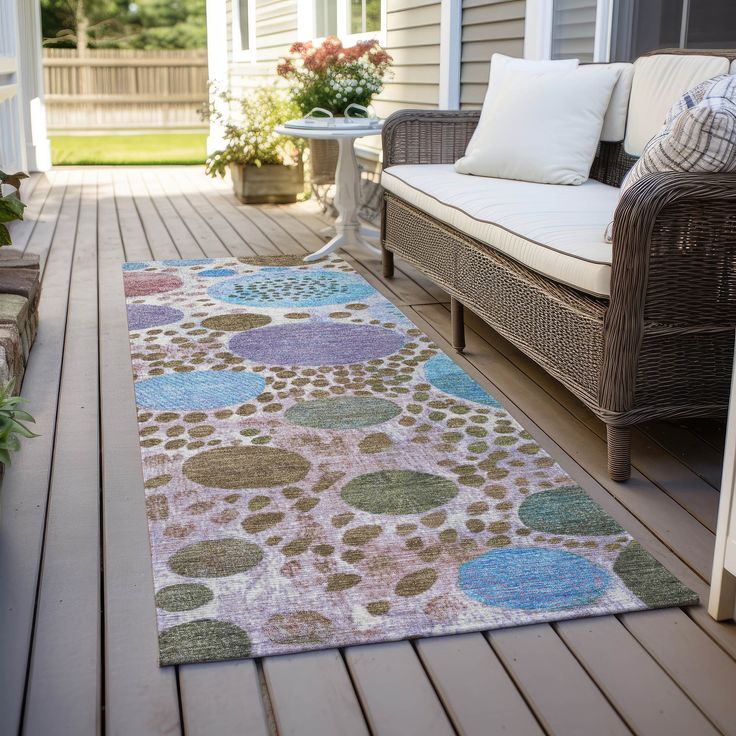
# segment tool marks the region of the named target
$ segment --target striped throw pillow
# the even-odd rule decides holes
[[[698,85],[684,94],[671,108],[661,131],[650,140],[639,159],[626,176],[621,186],[621,195],[636,182],[648,174],[665,171],[714,173],[736,171],[736,75],[720,75]],[[612,222],[606,230],[606,241],[612,242]]]

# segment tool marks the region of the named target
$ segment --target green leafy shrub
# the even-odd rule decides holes
[[[5,223],[23,219],[23,213],[26,205],[19,198],[19,190],[22,179],[28,178],[26,174],[19,172],[10,175],[0,170],[0,246],[11,245],[11,240],[9,231]],[[3,186],[8,187],[12,187],[15,191],[7,195],[3,193]]]
[[[299,115],[298,110],[285,91],[272,87],[262,87],[249,91],[248,96],[238,97],[228,92],[215,92],[214,99],[205,112],[205,117],[223,125],[226,147],[213,153],[206,159],[205,172],[211,176],[224,176],[230,164],[254,165],[259,167],[266,165],[292,165],[300,162],[304,144],[302,140],[276,134],[275,130],[278,126]]]
[[[17,452],[20,448],[19,436],[27,438],[33,438],[38,436],[27,427],[24,422],[35,423],[34,417],[17,407],[25,401],[22,397],[13,395],[14,381],[10,380],[0,391],[0,463],[6,465],[11,464],[11,452]]]

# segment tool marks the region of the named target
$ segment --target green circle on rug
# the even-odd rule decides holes
[[[228,538],[216,540],[207,540],[188,545],[176,551],[168,560],[169,567],[173,572],[186,577],[200,577],[209,578],[230,576],[244,572],[257,565],[263,559],[263,552],[258,545],[246,542],[238,539]]]
[[[270,323],[272,318],[267,315],[248,313],[234,313],[230,314],[215,315],[207,318],[202,321],[202,326],[210,330],[227,331],[244,331],[264,326]]]
[[[519,507],[519,517],[527,527],[544,533],[595,536],[603,536],[622,533],[623,528],[592,500],[582,488],[571,486],[536,493],[527,497]]]
[[[445,504],[457,495],[458,490],[453,482],[441,476],[410,470],[385,470],[359,476],[350,481],[344,488],[341,494],[344,501],[351,506],[370,513],[398,515],[421,513]]]
[[[265,488],[281,486],[299,482],[304,479],[311,467],[311,463],[301,455],[283,449],[261,446],[230,446],[201,452],[185,461],[183,465],[183,472],[188,479],[206,487],[226,489]]]
[[[161,589],[156,593],[155,599],[157,607],[169,612],[178,612],[192,610],[202,606],[211,601],[214,596],[211,590],[206,586],[199,584],[182,583],[168,586]]]
[[[206,619],[201,619],[174,626],[161,632],[159,636],[159,644],[161,664],[168,665],[191,662],[201,662],[250,656],[251,642],[246,632],[231,622]]]
[[[382,423],[387,421],[401,414],[401,407],[395,403],[386,399],[369,397],[346,397],[338,398],[321,399],[297,403],[286,411],[286,418],[291,422],[297,425],[323,429],[355,429]]]

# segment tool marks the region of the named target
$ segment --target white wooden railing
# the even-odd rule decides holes
[[[0,0],[0,169],[11,172],[26,169],[26,155],[18,73],[18,41],[19,33],[16,0]]]

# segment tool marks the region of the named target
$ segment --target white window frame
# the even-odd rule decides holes
[[[526,9],[525,35],[524,46],[524,58],[542,60],[551,58],[553,5],[553,0],[527,0]],[[596,27],[593,58],[595,62],[608,62],[610,58],[611,35],[614,0],[597,0]]]
[[[256,59],[256,0],[248,0],[248,18],[249,22],[248,27],[248,49],[242,50],[242,42],[240,22],[240,4],[238,0],[231,0],[232,16],[232,53],[234,61],[255,63]]]
[[[345,46],[351,46],[359,41],[372,40],[377,40],[380,45],[386,46],[387,15],[387,0],[381,0],[381,25],[380,30],[356,34],[348,33],[349,27],[349,0],[336,0],[337,6],[337,36]],[[298,0],[297,9],[297,24],[299,40],[319,43],[323,41],[325,37],[315,35],[315,9],[314,0]]]

